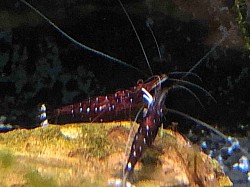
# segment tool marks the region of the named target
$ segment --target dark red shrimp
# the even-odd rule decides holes
[[[157,88],[155,93],[153,97],[146,89],[142,89],[143,95],[148,104],[147,112],[146,113],[143,118],[143,121],[141,122],[137,132],[134,137],[130,151],[129,157],[126,165],[124,169],[124,175],[123,179],[125,184],[126,179],[131,172],[134,168],[136,164],[141,157],[143,153],[148,146],[151,146],[154,141],[160,127],[162,123],[162,119],[163,115],[165,99],[166,91],[162,91],[162,90]]]
[[[141,89],[143,88],[149,91],[153,90],[156,86],[165,81],[168,77],[164,74],[152,77],[152,80],[146,82],[138,81],[138,85],[125,90],[119,90],[114,93],[103,96],[99,96],[83,100],[84,101],[73,104],[64,106],[48,112],[48,120],[55,119],[56,123],[81,122],[89,122],[98,121],[103,122],[119,120],[126,119],[128,115],[132,112],[136,112],[141,108],[143,104],[142,99],[143,101],[143,95]],[[42,108],[43,113],[46,112]]]

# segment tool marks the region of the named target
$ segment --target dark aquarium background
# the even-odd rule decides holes
[[[28,1],[58,26],[72,37],[83,44],[123,61],[142,70],[140,72],[119,64],[96,53],[88,51],[74,44],[27,6],[19,1],[14,0],[8,1],[0,1],[0,85],[1,89],[0,96],[1,108],[0,106],[1,123],[16,125],[27,128],[35,127],[39,124],[36,117],[39,104],[44,103],[51,109],[82,100],[92,96],[96,96],[114,92],[119,89],[125,89],[136,84],[139,79],[145,80],[151,76],[150,72],[135,34],[129,22],[118,1],[114,0],[110,1],[67,0],[35,1]],[[194,97],[184,91],[178,90],[171,92],[167,98],[166,105],[202,120],[218,128],[224,133],[233,135],[237,134],[246,135],[249,130],[250,120],[250,90],[249,27],[250,21],[248,4],[241,3],[240,7],[233,1],[224,0],[216,1],[187,1],[181,0],[173,1],[145,0],[123,2],[138,32],[149,60],[154,75],[178,71],[188,71],[214,47],[221,39],[225,38],[202,62],[193,72],[202,78],[202,82],[191,77],[187,80],[195,82],[210,92],[217,101],[216,104],[205,94],[192,87],[193,91],[198,95],[206,110],[202,108]],[[180,131],[188,130],[193,125],[189,121],[175,115],[168,115],[165,123],[184,121],[186,125],[177,126]],[[159,57],[154,39],[147,25],[153,30],[159,46],[162,58]],[[161,86],[166,87],[173,83],[169,82]]]
[[[0,5],[0,131],[5,128],[8,132],[11,125],[22,128],[33,128],[39,126],[38,112],[39,106],[44,102],[49,110],[65,105],[81,101],[90,97],[108,94],[137,85],[139,79],[148,80],[152,75],[167,74],[173,72],[186,72],[193,68],[197,62],[201,62],[193,71],[202,81],[193,76],[188,76],[184,79],[200,86],[206,90],[215,98],[216,102],[197,87],[189,86],[203,104],[204,110],[197,99],[185,90],[175,89],[169,92],[166,101],[166,107],[180,111],[203,121],[216,128],[228,136],[238,137],[238,139],[229,138],[227,143],[224,139],[222,144],[221,137],[209,132],[202,131],[195,123],[186,118],[169,113],[165,117],[165,126],[172,128],[187,136],[194,143],[200,143],[204,152],[219,160],[225,172],[237,186],[248,186],[250,179],[249,174],[250,106],[250,1],[236,0],[188,0],[142,0],[124,1],[123,3],[138,33],[153,73],[151,73],[135,33],[118,0],[60,0],[40,1],[36,0],[28,1],[70,36],[79,42],[91,48],[123,61],[139,70],[120,64],[95,52],[87,50],[77,45],[71,40],[57,30],[47,21],[43,19],[33,10],[20,1],[16,0],[1,0]],[[163,90],[172,85],[173,81],[168,80],[162,86]],[[247,165],[243,172],[241,167],[243,158]],[[234,153],[227,153],[230,149]],[[234,168],[237,163],[239,168]],[[158,44],[161,57],[158,52]],[[240,150],[239,146],[246,151]]]

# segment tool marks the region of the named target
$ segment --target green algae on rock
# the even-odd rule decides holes
[[[45,128],[38,128],[29,130],[25,129],[19,129],[6,133],[0,134],[0,186],[39,186],[43,185],[52,187],[61,186],[59,187],[70,186],[76,187],[81,186],[108,186],[108,180],[121,177],[123,165],[127,162],[123,155],[128,137],[130,122],[120,122],[118,123],[93,123],[69,124],[61,126],[55,125],[51,125]],[[224,175],[217,162],[193,147],[179,134],[166,129],[161,137],[157,137],[154,145],[146,151],[141,160],[136,166],[133,175],[135,186],[176,186],[180,185],[189,186],[232,186],[230,180]]]

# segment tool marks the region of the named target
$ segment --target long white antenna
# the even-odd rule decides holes
[[[161,53],[157,40],[153,31],[150,25],[153,25],[153,21],[152,18],[148,18],[146,22],[146,25],[149,29],[151,33],[151,35],[152,35],[157,48],[158,53],[160,60],[161,64],[162,62],[162,57]]]
[[[38,10],[33,6],[24,0],[19,0],[33,10],[44,19],[58,31],[63,35],[69,40],[75,44],[86,50],[87,50],[110,60],[118,63],[125,66],[130,68],[133,69],[137,70],[137,71],[142,73],[145,74],[144,72],[137,68],[123,61],[106,54],[95,49],[89,47],[79,42],[73,38],[57,26],[57,25],[44,15]]]
[[[144,47],[142,43],[135,27],[128,13],[122,3],[121,0],[118,0],[118,1],[120,4],[130,23],[133,29],[139,43],[143,53],[148,66],[150,71],[151,75],[153,75],[153,72],[150,65],[148,58],[144,49]]]
[[[219,40],[220,41],[216,43],[205,55],[206,56],[204,56],[190,69],[185,75],[180,78],[183,79],[196,69],[202,62],[202,61],[208,57],[219,45],[223,42],[228,35],[227,33],[224,33],[223,37]]]

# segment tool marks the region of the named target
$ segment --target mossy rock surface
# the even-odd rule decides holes
[[[120,122],[118,123],[95,123],[69,124],[61,126],[53,125],[43,128],[38,128],[29,130],[22,129],[0,134],[0,186],[25,186],[29,187],[34,186],[60,187],[97,186],[108,186],[108,182],[121,178],[123,165],[125,164],[124,153],[128,137],[130,122]],[[132,176],[134,185],[137,186],[230,186],[231,182],[223,173],[220,168],[218,163],[192,146],[179,134],[166,129],[161,137],[157,137],[152,147],[147,149],[142,159],[138,163]]]

